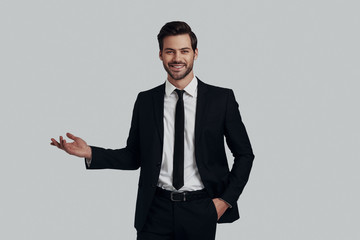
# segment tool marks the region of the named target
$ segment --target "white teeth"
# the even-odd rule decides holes
[[[178,69],[184,67],[182,66],[175,66],[173,65],[171,66]]]

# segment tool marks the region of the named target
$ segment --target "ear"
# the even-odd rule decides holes
[[[163,61],[162,52],[160,49],[159,53],[159,57],[161,61]]]
[[[198,56],[198,49],[196,48],[194,52],[194,60],[196,60]]]

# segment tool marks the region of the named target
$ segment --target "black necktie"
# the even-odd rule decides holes
[[[176,89],[175,90],[178,95],[178,100],[176,105],[175,120],[175,129],[174,148],[173,171],[173,185],[177,190],[181,188],[184,184],[184,107],[183,96],[184,90],[180,90]]]

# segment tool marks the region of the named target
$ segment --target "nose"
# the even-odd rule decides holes
[[[180,53],[179,52],[175,52],[173,60],[176,62],[180,62]]]

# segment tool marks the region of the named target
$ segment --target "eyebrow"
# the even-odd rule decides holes
[[[192,48],[186,47],[184,48],[179,49],[181,50],[189,50]],[[175,50],[177,49],[170,48],[166,48],[163,50]]]

